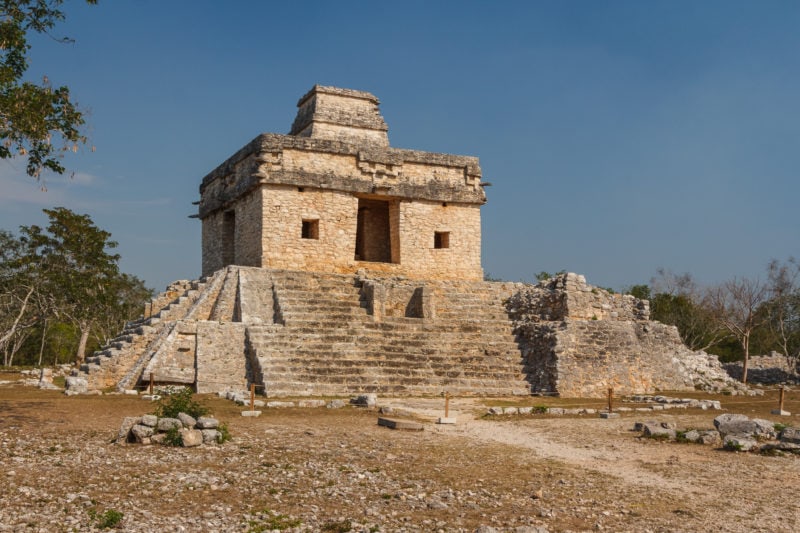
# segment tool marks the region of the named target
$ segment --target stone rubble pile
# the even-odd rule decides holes
[[[675,423],[652,421],[635,423],[633,430],[641,432],[643,437],[662,440],[721,446],[726,450],[733,451],[757,452],[771,454],[793,454],[800,455],[800,429],[778,425],[768,420],[756,418],[752,419],[743,414],[723,414],[715,418],[713,422],[715,429],[695,429],[677,430]]]
[[[722,409],[720,402],[715,400],[702,400],[687,398],[675,398],[663,396],[641,395],[635,395],[622,400],[626,402],[643,403],[654,403],[646,407],[613,406],[613,412],[621,413],[632,412],[649,412],[676,409],[698,408],[704,410],[718,410]],[[492,406],[487,409],[487,415],[525,415],[536,414],[559,415],[594,415],[601,412],[607,412],[607,409],[582,408],[570,408],[539,406],[509,407],[498,406]]]
[[[633,395],[622,400],[623,402],[640,403],[650,403],[661,404],[668,408],[682,405],[688,408],[698,408],[704,410],[712,409],[717,410],[722,409],[720,402],[716,400],[706,400],[687,398],[678,398],[659,395]]]
[[[315,408],[324,407],[333,409],[345,407],[345,401],[336,399],[332,400],[313,399],[293,400],[282,400],[284,401],[272,400],[254,399],[253,402],[254,407],[281,408]],[[228,399],[241,406],[250,406],[250,391],[236,391],[230,390],[217,393],[218,397]]]
[[[790,361],[783,355],[773,351],[767,356],[750,356],[748,363],[748,382],[766,385],[789,384],[800,384],[800,375],[797,371],[796,361]],[[732,378],[740,380],[743,372],[743,365],[742,360],[723,364],[723,368]]]
[[[128,417],[124,418],[117,435],[116,442],[121,443],[156,444],[169,444],[169,432],[176,430],[180,438],[180,442],[183,447],[193,447],[205,444],[213,444],[220,443],[223,435],[220,429],[219,421],[215,418],[203,416],[196,418],[184,413],[179,413],[177,418],[159,417],[149,414],[138,417]]]
[[[696,390],[719,393],[724,392],[733,395],[748,395],[753,396],[763,394],[763,391],[749,389],[739,381],[731,377],[719,360],[718,356],[701,351],[693,352],[688,350],[677,357],[673,358],[673,362],[687,378],[691,380]]]

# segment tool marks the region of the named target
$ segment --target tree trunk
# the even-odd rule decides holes
[[[742,344],[744,352],[743,368],[742,377],[742,383],[746,385],[747,383],[747,377],[749,357],[749,335],[745,335],[742,339]]]
[[[41,368],[42,364],[44,348],[46,340],[47,324],[48,323],[47,319],[43,319],[42,333],[38,363],[38,367]]]
[[[0,339],[0,346],[5,346],[14,336],[21,320],[25,313],[30,298],[34,291],[34,287],[31,286],[23,301],[19,312],[9,330]]]
[[[83,323],[80,327],[81,335],[76,356],[76,360],[78,367],[84,362],[86,346],[87,344],[90,331],[90,324],[83,325]]]

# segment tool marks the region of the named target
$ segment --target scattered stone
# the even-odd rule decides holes
[[[335,409],[342,408],[346,405],[344,401],[340,399],[335,399],[330,401],[326,404],[326,408],[331,409]]]
[[[800,444],[800,429],[790,427],[786,427],[780,432],[779,439],[782,442],[792,443],[796,444]]]
[[[261,411],[251,411],[247,410],[249,411],[242,411],[241,414],[244,417],[258,417],[261,415]]]
[[[88,382],[86,378],[75,376],[67,376],[65,379],[65,393],[68,392],[72,394],[84,394],[88,392]]]
[[[643,435],[650,438],[659,439],[674,440],[676,437],[676,430],[671,428],[664,427],[664,425],[659,423],[656,424],[648,423],[643,424]]]
[[[123,391],[124,396],[125,395],[137,396],[139,395],[138,391],[137,391],[133,389],[127,389]]]
[[[725,435],[723,439],[723,448],[732,451],[741,451],[745,452],[754,450],[758,448],[758,442],[754,439],[740,435]]]
[[[741,414],[730,413],[717,416],[714,420],[714,426],[723,436],[728,435],[745,435],[754,433],[757,429],[757,425],[746,416]]]
[[[371,393],[367,394],[363,394],[351,399],[350,402],[351,404],[356,405],[362,407],[374,408],[377,403],[377,394]]]
[[[599,418],[607,419],[618,418],[621,416],[620,413],[616,412],[601,412],[599,416],[601,417]]]
[[[267,408],[292,408],[296,407],[295,402],[289,401],[269,401],[265,403]]]
[[[392,429],[418,431],[422,431],[424,428],[422,424],[418,422],[408,420],[394,419],[379,417],[378,420],[378,425]]]
[[[151,427],[155,427],[157,425],[158,421],[158,417],[155,415],[150,414],[146,414],[141,417],[141,424],[147,426]]]
[[[791,416],[791,412],[779,409],[775,409],[771,410],[771,415],[784,416]]]
[[[297,402],[297,406],[301,408],[315,408],[324,407],[326,403],[324,400],[301,400]]]
[[[437,424],[452,425],[456,424],[456,417],[439,417],[437,420]]]

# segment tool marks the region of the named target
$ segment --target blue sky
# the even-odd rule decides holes
[[[66,21],[53,32],[77,40],[66,46],[46,37],[33,39],[31,79],[47,75],[55,85],[66,84],[88,115],[90,146],[64,160],[74,179],[47,176],[47,192],[23,174],[22,161],[0,162],[0,229],[45,222],[41,208],[61,205],[89,215],[119,242],[123,268],[160,291],[170,280],[196,278],[200,270],[200,223],[191,219],[201,177],[261,132],[288,133],[298,98],[316,83],[370,91],[380,98],[392,146],[479,156],[485,180],[492,182],[483,211],[483,267],[496,278],[532,280],[536,272],[566,270],[585,274],[591,284],[616,288],[648,282],[659,267],[692,274],[703,284],[740,276],[762,277],[768,259],[800,255],[800,179],[800,3],[735,1],[315,2],[101,0],[98,6],[68,1]]]

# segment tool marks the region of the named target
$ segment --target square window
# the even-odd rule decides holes
[[[319,220],[303,220],[302,223],[301,237],[304,239],[319,239]]]
[[[449,248],[449,238],[450,232],[434,232],[434,249],[440,249]]]

